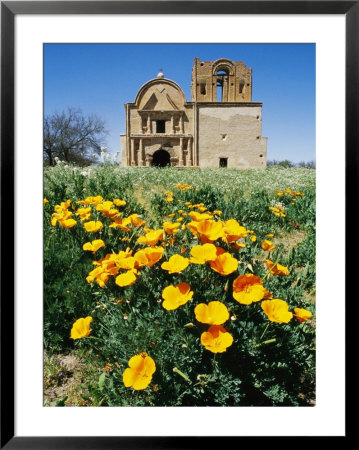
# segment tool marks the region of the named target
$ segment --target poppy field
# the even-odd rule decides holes
[[[315,169],[270,167],[264,170],[147,168],[121,168],[109,165],[84,169],[61,165],[44,169],[44,349],[54,362],[59,354],[73,354],[81,358],[83,369],[75,390],[57,399],[56,406],[310,406],[315,404]],[[53,364],[44,377],[44,389],[53,393],[64,380],[64,369]]]

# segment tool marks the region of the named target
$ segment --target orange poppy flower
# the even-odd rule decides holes
[[[146,388],[151,382],[153,373],[156,371],[156,366],[154,360],[149,356],[145,353],[141,353],[132,357],[128,362],[129,368],[125,369],[123,376],[123,382],[126,387],[132,387],[136,390],[142,390]]]
[[[305,309],[299,308],[294,308],[294,314],[297,319],[299,322],[303,322],[307,321],[311,316],[312,318],[312,313],[309,311]]]
[[[204,220],[200,222],[189,222],[188,227],[194,235],[200,237],[202,243],[207,243],[207,242],[211,243],[219,238],[224,236],[223,226],[222,222],[218,222],[211,220]]]
[[[196,318],[199,322],[208,324],[213,325],[221,325],[229,319],[229,313],[227,307],[222,303],[218,301],[211,301],[208,305],[203,303],[197,305],[194,310]]]
[[[103,224],[99,221],[92,221],[84,223],[84,227],[86,231],[91,232],[95,232],[103,228]]]
[[[233,341],[232,335],[226,331],[224,327],[220,325],[212,325],[207,332],[202,333],[201,338],[201,344],[208,350],[214,353],[221,353],[226,351],[228,347],[232,345]]]
[[[270,251],[275,249],[275,247],[273,243],[271,241],[267,240],[263,240],[262,243],[262,249],[266,251]]]
[[[241,226],[240,225],[235,219],[231,219],[224,222],[223,226],[223,230],[225,234],[225,236],[221,239],[228,242],[229,243],[234,242],[243,237],[246,237],[248,233],[245,227]]]
[[[293,315],[289,310],[288,304],[284,301],[280,299],[274,299],[272,300],[266,300],[262,301],[261,306],[264,312],[267,316],[270,321],[280,323],[288,323],[292,319]]]
[[[90,316],[87,317],[78,319],[73,325],[71,331],[71,338],[74,339],[78,339],[89,336],[90,332],[92,331],[90,328],[90,324],[93,320],[94,319]]]
[[[233,298],[239,302],[239,303],[248,305],[261,300],[270,293],[263,287],[261,278],[252,274],[244,274],[246,275],[241,275],[236,278],[233,283]]]
[[[184,269],[188,267],[190,261],[186,258],[180,255],[176,254],[169,258],[169,261],[167,262],[162,263],[161,268],[164,270],[168,270],[169,274],[176,273],[183,271]]]
[[[208,243],[202,245],[193,246],[190,252],[192,257],[191,257],[190,261],[191,263],[200,264],[204,264],[209,261],[214,261],[217,257],[217,255],[216,246],[212,244]]]
[[[210,261],[210,265],[212,269],[224,276],[228,275],[232,273],[237,270],[238,266],[238,260],[232,257],[228,252],[218,254],[217,252],[217,257],[214,261]]]
[[[286,276],[290,274],[290,272],[287,267],[285,267],[277,263],[278,264],[274,264],[274,263],[268,259],[267,259],[266,258],[265,263],[268,269],[272,269],[271,272],[272,275],[285,276]]]
[[[134,257],[139,267],[144,266],[152,267],[157,262],[162,258],[164,252],[164,248],[160,247],[147,247],[141,250],[140,250],[135,253]]]
[[[179,222],[175,223],[169,222],[164,222],[163,224],[163,228],[167,234],[172,235],[179,231],[179,228],[181,224]]]
[[[83,250],[86,251],[91,251],[94,253],[99,249],[105,246],[105,244],[103,240],[93,240],[95,241],[85,243],[83,246]]]
[[[190,287],[187,283],[183,282],[176,285],[172,285],[168,286],[163,290],[162,295],[164,301],[161,305],[167,310],[173,310],[186,303],[192,298],[193,294]]]
[[[145,236],[140,236],[137,240],[137,242],[146,244],[147,245],[154,246],[156,245],[158,241],[163,239],[163,229],[160,229],[156,230],[151,230],[146,233]]]
[[[116,284],[121,287],[133,285],[135,282],[137,278],[138,271],[135,269],[131,269],[124,273],[117,276],[115,280]]]

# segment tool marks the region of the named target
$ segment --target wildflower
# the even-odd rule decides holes
[[[263,240],[262,243],[262,249],[266,251],[270,251],[274,249],[275,249],[275,247],[273,243],[271,241],[267,240]]]
[[[241,226],[240,225],[235,219],[230,219],[223,223],[223,229],[225,236],[221,238],[223,239],[221,240],[226,241],[229,243],[234,242],[243,237],[247,236],[248,232],[245,227]]]
[[[211,243],[219,238],[224,236],[224,234],[222,222],[216,222],[212,220],[204,220],[200,222],[189,222],[188,227],[194,235],[200,237],[202,243]]]
[[[190,287],[187,283],[183,282],[176,285],[172,285],[168,286],[163,290],[162,295],[164,301],[161,306],[167,310],[173,310],[186,303],[191,299],[193,295],[193,291],[190,291]]]
[[[226,331],[224,327],[220,325],[211,325],[207,332],[202,333],[201,338],[201,344],[208,350],[214,353],[220,353],[225,352],[228,347],[232,345],[233,341],[232,335]]]
[[[129,217],[125,218],[120,218],[118,214],[114,219],[114,223],[113,221],[109,226],[111,228],[117,228],[121,229],[126,232],[131,230],[129,226],[127,226],[131,223],[131,219]]]
[[[91,214],[91,207],[86,207],[88,208],[81,208],[77,209],[76,214],[76,215],[80,216],[80,220],[83,221],[87,220],[90,218]]]
[[[274,234],[273,233],[269,233],[268,235],[267,233],[267,237],[272,238],[274,237]]]
[[[158,240],[162,240],[163,238],[163,232],[162,228],[157,230],[151,230],[146,233],[145,236],[140,236],[137,240],[137,242],[146,244],[147,245],[155,246],[157,244]]]
[[[288,323],[292,319],[293,315],[289,310],[288,304],[284,301],[280,299],[275,299],[271,300],[264,300],[261,304],[262,309],[267,316],[270,321],[280,323]]]
[[[127,286],[134,284],[137,278],[138,271],[135,269],[131,269],[124,273],[117,276],[115,280],[115,282],[118,286],[122,287]]]
[[[250,235],[250,239],[252,242],[256,242],[256,237],[257,236],[253,235],[251,237]]]
[[[145,225],[146,222],[141,219],[138,215],[139,214],[131,214],[128,218],[133,226],[137,227]]]
[[[126,201],[125,201],[117,198],[113,200],[113,203],[117,206],[119,207],[122,206],[126,205]]]
[[[233,298],[240,303],[248,305],[254,302],[257,302],[261,300],[270,293],[263,287],[261,278],[252,274],[245,274],[237,277],[233,282]]]
[[[216,210],[212,213],[215,215],[221,215],[222,213],[222,211],[218,210]]]
[[[86,231],[91,232],[96,232],[102,228],[103,228],[103,224],[99,221],[92,221],[84,223],[84,227]]]
[[[217,257],[217,255],[216,246],[212,244],[207,243],[203,245],[199,245],[192,247],[192,248],[190,252],[192,256],[190,260],[191,263],[200,264],[204,264],[208,261],[214,261]]]
[[[49,202],[48,201],[45,197],[43,200],[43,205],[45,205]]]
[[[307,321],[311,316],[312,318],[312,313],[309,311],[305,309],[299,308],[294,308],[294,315],[297,319],[299,322],[303,322]]]
[[[96,210],[102,212],[103,215],[110,218],[113,218],[119,215],[120,214],[119,211],[114,208],[113,207],[113,202],[111,201],[106,201],[101,203],[96,206]]]
[[[128,363],[129,368],[125,369],[123,376],[123,382],[126,387],[132,387],[136,390],[142,390],[146,388],[151,382],[153,373],[156,371],[156,366],[154,360],[146,353],[141,353],[131,357]]]
[[[203,214],[193,211],[192,210],[189,214],[189,215],[193,221],[199,222],[203,220],[208,220],[212,219],[212,215],[208,213]]]
[[[268,269],[272,269],[271,272],[272,275],[285,276],[289,275],[291,273],[290,272],[287,267],[281,265],[277,263],[278,264],[274,264],[274,263],[268,259],[267,259],[266,258],[265,263]]]
[[[99,249],[105,246],[105,244],[103,240],[93,240],[95,241],[85,243],[83,246],[83,250],[86,251],[91,251],[94,253]]]
[[[217,251],[217,257],[214,261],[210,261],[210,265],[212,269],[224,276],[228,275],[232,273],[237,270],[238,266],[238,260],[234,258],[227,252],[218,252],[218,249]],[[224,249],[219,249],[222,250]]]
[[[76,203],[84,205],[88,204],[96,206],[103,201],[103,197],[101,196],[97,196],[95,197],[92,196],[88,197],[84,200],[79,201]]]
[[[189,259],[177,254],[175,254],[169,258],[169,261],[167,262],[162,263],[161,268],[168,271],[170,273],[168,274],[177,273],[182,271],[189,266]]]
[[[74,339],[78,339],[89,336],[90,332],[92,331],[90,328],[90,324],[93,320],[94,319],[90,316],[87,317],[78,319],[73,325],[71,331],[71,338]]]
[[[208,324],[213,325],[221,325],[229,319],[229,313],[227,307],[222,303],[218,301],[211,301],[208,305],[203,303],[198,304],[194,310],[196,318],[199,322]]]
[[[147,247],[144,249],[140,250],[135,253],[134,257],[136,261],[139,266],[146,266],[151,267],[162,258],[164,251],[165,250],[161,247]]]
[[[163,228],[167,234],[172,235],[179,231],[180,223],[163,222]]]

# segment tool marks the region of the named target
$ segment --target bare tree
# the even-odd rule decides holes
[[[56,157],[63,161],[75,163],[82,166],[91,164],[95,159],[93,154],[100,154],[101,148],[104,142],[107,131],[105,128],[105,122],[94,115],[85,117],[79,109],[68,108],[67,112],[55,113],[44,118],[44,131],[43,141],[44,163],[50,165],[55,165],[55,159]]]

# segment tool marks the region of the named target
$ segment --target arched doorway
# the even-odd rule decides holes
[[[153,154],[152,165],[152,166],[159,167],[160,167],[170,166],[170,154],[165,150],[162,149],[157,151]]]

